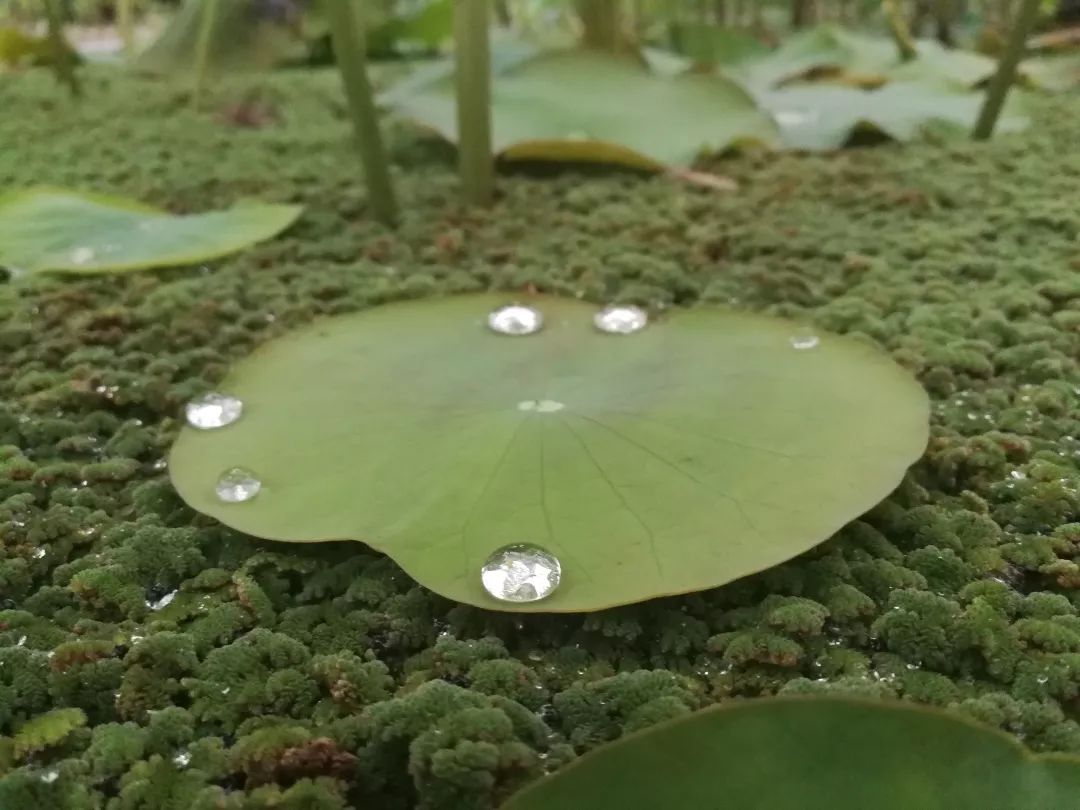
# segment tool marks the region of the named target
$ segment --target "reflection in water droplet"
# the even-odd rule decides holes
[[[76,265],[84,265],[92,261],[95,257],[95,252],[93,248],[81,246],[73,249],[70,254],[70,261]]]
[[[543,324],[543,315],[537,310],[528,306],[513,304],[498,308],[488,315],[488,326],[497,333],[516,336],[532,334],[540,330]]]
[[[232,503],[237,503],[247,501],[255,497],[261,489],[261,481],[255,477],[253,473],[243,468],[235,467],[223,473],[216,484],[216,492],[220,500]]]
[[[807,331],[793,335],[790,339],[790,345],[797,350],[806,350],[815,348],[819,344],[820,340],[816,334]]]
[[[559,585],[561,577],[561,565],[556,557],[538,546],[527,544],[517,544],[504,547],[495,551],[484,564],[481,571],[481,579],[484,589],[492,596],[501,601],[520,603],[538,601],[550,595]]]
[[[187,404],[185,414],[188,424],[199,429],[214,429],[228,425],[236,421],[241,416],[243,407],[242,401],[234,397],[215,392],[211,392]]]
[[[628,334],[636,332],[645,327],[648,321],[648,315],[643,309],[633,306],[609,305],[594,316],[594,325],[601,331],[612,334]]]

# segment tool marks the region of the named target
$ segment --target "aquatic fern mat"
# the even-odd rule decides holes
[[[707,166],[739,182],[737,193],[687,186],[668,177],[610,174],[500,175],[500,201],[490,212],[462,210],[452,158],[404,121],[389,127],[405,220],[391,233],[369,217],[333,75],[292,73],[214,88],[202,113],[158,83],[88,71],[94,103],[66,104],[48,76],[30,72],[4,84],[0,159],[0,187],[8,191],[46,184],[132,198],[168,212],[222,211],[241,199],[305,207],[289,231],[210,265],[106,276],[25,275],[0,287],[0,807],[147,809],[275,807],[485,810],[604,744],[730,698],[815,693],[899,698],[991,724],[1039,753],[1080,751],[1075,699],[1080,689],[1080,272],[1077,267],[1077,99],[1039,100],[1029,131],[981,146],[914,144],[818,156],[752,155]],[[636,304],[659,319],[713,307],[793,322],[889,356],[930,394],[930,443],[895,491],[815,547],[775,567],[702,592],[585,613],[512,613],[445,599],[363,542],[291,543],[263,540],[186,506],[171,481],[166,456],[186,430],[185,405],[226,385],[232,373],[320,322],[364,317],[449,296],[498,290],[523,300],[531,290],[581,302],[586,317],[608,301]],[[275,113],[261,128],[231,125],[253,92]],[[254,399],[236,423],[198,438],[224,438],[260,414]],[[717,538],[738,529],[733,519],[716,525]],[[527,391],[515,403],[557,398]]]

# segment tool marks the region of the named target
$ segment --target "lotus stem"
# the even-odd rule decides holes
[[[1007,97],[1010,88],[1014,82],[1019,64],[1025,52],[1025,44],[1038,15],[1041,0],[1023,0],[1014,20],[995,73],[990,82],[985,100],[972,133],[973,140],[986,140],[991,137]]]
[[[906,62],[916,58],[918,53],[901,5],[895,0],[883,0],[882,9],[887,25],[897,47],[901,60]]]
[[[582,43],[587,47],[610,51],[618,51],[623,44],[622,31],[622,22],[619,4],[620,0],[578,0],[577,5],[579,16],[583,25]]]
[[[196,42],[195,57],[192,91],[192,104],[197,107],[201,100],[206,85],[209,68],[210,57],[217,24],[219,0],[202,0],[201,12]]]
[[[459,146],[459,166],[464,196],[467,202],[481,206],[491,205],[494,194],[494,166],[492,150],[491,75],[489,32],[490,0],[455,0],[454,11],[455,63],[458,136]]]
[[[325,7],[331,31],[333,49],[345,92],[352,122],[354,134],[364,171],[370,205],[376,218],[385,224],[392,225],[398,220],[398,209],[379,123],[372,87],[367,73],[365,48],[360,24],[352,0],[327,0]]]
[[[136,47],[134,25],[134,10],[135,0],[117,0],[116,13],[117,28],[122,43],[124,56],[129,59],[134,55]]]
[[[47,20],[47,33],[53,68],[58,82],[67,86],[72,96],[77,97],[81,95],[81,86],[75,71],[75,63],[76,57],[64,38],[62,14],[58,0],[45,0],[45,8]]]

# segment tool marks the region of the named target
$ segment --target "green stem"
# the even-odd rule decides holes
[[[59,0],[45,0],[45,8],[47,19],[47,34],[52,65],[58,81],[68,87],[73,97],[78,97],[81,93],[81,86],[75,72],[75,54],[66,42],[63,32],[63,23]]]
[[[117,29],[122,42],[124,55],[128,59],[132,58],[135,52],[134,15],[134,8],[135,0],[117,0],[116,11]]]
[[[202,0],[202,5],[196,44],[192,94],[192,105],[199,106],[206,84],[209,68],[210,54],[212,49],[218,15],[218,0]]]
[[[883,0],[882,9],[887,25],[896,45],[902,61],[909,61],[917,57],[917,50],[901,5],[895,0]]]
[[[333,49],[343,84],[352,121],[354,133],[364,170],[370,205],[376,218],[385,224],[392,225],[398,220],[398,210],[385,149],[379,127],[378,116],[371,84],[367,74],[365,47],[359,20],[352,0],[327,0],[324,5],[331,32]]]
[[[990,138],[1005,102],[1009,90],[1015,79],[1017,68],[1025,51],[1025,43],[1039,13],[1040,0],[1022,0],[1021,6],[1015,17],[995,74],[991,80],[986,97],[971,136],[976,140],[986,140]]]
[[[587,47],[610,51],[619,50],[623,44],[622,35],[622,24],[619,4],[620,0],[577,0],[578,13],[583,25],[583,44]]]
[[[494,192],[494,168],[492,152],[491,87],[490,47],[488,30],[490,17],[489,0],[454,0],[454,20],[458,138],[459,142],[459,166],[465,199],[472,204],[484,206],[492,204]]]

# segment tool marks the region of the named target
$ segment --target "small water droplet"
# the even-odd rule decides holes
[[[594,316],[594,324],[600,331],[611,334],[630,334],[641,330],[648,324],[648,315],[643,309],[630,305],[610,305],[603,309]]]
[[[543,599],[551,594],[558,586],[561,578],[561,565],[556,557],[538,546],[527,544],[514,544],[495,550],[483,565],[481,572],[481,579],[484,589],[497,600],[509,602],[531,602]]]
[[[243,406],[242,401],[234,397],[216,392],[211,392],[187,404],[185,410],[186,420],[190,426],[200,429],[216,429],[231,424],[241,417]]]
[[[148,608],[154,611],[160,610],[168,606],[175,599],[178,592],[175,590],[154,601],[148,600],[145,603]]]
[[[497,309],[489,314],[487,323],[491,330],[500,334],[519,336],[532,334],[540,330],[543,324],[543,315],[533,307],[515,304],[511,304]]]
[[[774,112],[773,116],[777,124],[783,127],[797,127],[811,124],[818,119],[819,113],[815,110],[792,109],[790,110],[779,110]]]
[[[93,261],[95,257],[95,252],[93,248],[85,246],[81,246],[73,249],[70,254],[70,260],[73,264],[81,266]]]
[[[518,403],[517,408],[522,411],[536,411],[542,413],[548,413],[560,411],[566,406],[562,403],[554,400],[526,400]]]
[[[245,468],[235,467],[224,472],[220,477],[216,485],[216,493],[220,500],[231,503],[245,502],[255,497],[261,489],[261,481]]]
[[[796,334],[791,336],[789,340],[791,346],[797,350],[807,350],[812,349],[818,346],[820,341],[819,337],[815,334],[809,331],[801,331]]]

